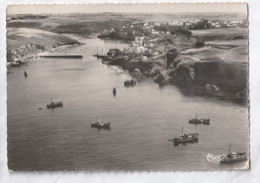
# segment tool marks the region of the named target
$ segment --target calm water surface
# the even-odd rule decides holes
[[[231,103],[205,98],[184,96],[176,86],[168,86],[161,88],[150,79],[142,79],[135,87],[125,88],[122,83],[132,77],[118,68],[105,65],[91,55],[97,53],[97,47],[102,48],[106,51],[110,48],[124,48],[128,44],[117,41],[105,41],[94,38],[80,39],[86,45],[76,46],[71,46],[65,50],[65,54],[82,54],[84,59],[42,59],[30,62],[27,68],[14,68],[10,69],[13,73],[8,75],[8,159],[9,169],[18,171],[83,170],[92,171],[127,170],[208,170],[242,168],[246,166],[247,162],[238,163],[231,165],[222,165],[218,163],[212,163],[207,160],[208,153],[219,155],[228,152],[229,144],[232,144],[232,151],[248,152],[248,118],[247,108]],[[200,132],[199,143],[175,146],[167,140],[181,133],[182,125],[185,132]],[[101,120],[111,121],[111,130],[98,130],[90,127],[91,121],[96,121],[97,117]],[[188,120],[194,117],[195,113],[204,118],[211,118],[210,126],[188,124]],[[51,99],[56,100],[62,100],[64,104],[63,108],[57,108],[53,110],[46,109],[46,105]],[[112,90],[113,86],[117,86],[117,96],[113,97]],[[24,79],[23,72],[27,69],[28,77]],[[37,110],[40,106],[43,110]]]

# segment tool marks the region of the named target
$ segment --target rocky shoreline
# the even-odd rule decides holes
[[[18,67],[25,64],[30,60],[38,58],[42,54],[50,54],[54,52],[61,51],[65,47],[71,45],[80,44],[80,42],[74,39],[67,36],[48,32],[46,31],[36,30],[25,28],[21,28],[16,30],[14,29],[8,29],[7,38],[7,66],[11,66]]]
[[[143,76],[152,78],[161,87],[171,84],[179,87],[183,94],[214,98],[221,100],[230,101],[242,105],[247,105],[248,101],[248,85],[247,81],[248,75],[248,66],[240,63],[226,63],[216,59],[210,61],[187,63],[183,60],[179,60],[177,49],[167,50],[164,59],[168,66],[166,67],[157,62],[145,61],[137,61],[125,55],[112,58],[107,56],[103,57],[101,61],[105,64],[120,66],[124,70],[128,70],[130,74]]]
[[[200,40],[195,37],[186,38],[185,36],[180,35],[174,37],[158,40],[158,45],[167,43],[169,47],[166,51],[159,54],[158,56],[148,57],[147,60],[140,59],[139,55],[135,55],[135,56],[123,53],[121,49],[117,51],[121,54],[112,57],[107,55],[101,58],[103,63],[122,67],[123,70],[126,70],[135,75],[139,75],[151,78],[161,87],[171,84],[179,87],[183,94],[201,96],[231,101],[240,104],[247,105],[248,101],[248,85],[247,81],[248,75],[248,65],[240,63],[227,63],[222,61],[217,58],[210,60],[206,60],[189,62],[181,52],[183,48],[188,49],[197,47],[196,45]],[[7,51],[7,65],[14,66],[20,66],[27,63],[28,60],[35,59],[41,53],[45,53],[49,54],[58,50],[66,45],[80,44],[78,40],[74,37],[63,36],[64,38],[53,44],[49,44],[41,45],[33,43],[25,44],[11,49]],[[182,42],[187,42],[181,46]],[[66,41],[63,40],[66,37]]]
[[[51,48],[51,49],[43,47],[44,48],[37,48],[37,45],[33,44],[24,45],[15,49],[16,50],[11,50],[9,54],[8,52],[7,66],[15,67],[19,67],[27,64],[27,62],[38,58],[42,56],[40,55],[48,55],[53,53],[58,52],[62,50],[67,46],[75,45],[79,45],[79,43],[75,44],[73,44],[63,45]]]

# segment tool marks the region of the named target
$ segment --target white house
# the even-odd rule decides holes
[[[161,32],[157,31],[154,31],[156,30],[152,29],[152,34],[159,34]]]
[[[147,49],[143,46],[139,46],[137,47],[136,48],[136,53],[144,53],[146,50]]]
[[[144,38],[143,36],[136,36],[135,39],[135,43],[139,45],[140,46],[143,44]]]

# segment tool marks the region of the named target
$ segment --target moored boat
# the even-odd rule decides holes
[[[102,122],[99,120],[95,121],[97,122],[91,122],[91,126],[92,128],[96,128],[101,129],[101,128],[106,129],[110,129],[110,125],[111,123],[106,122]]]
[[[175,145],[181,144],[190,143],[198,142],[198,139],[199,133],[187,133],[189,134],[183,133],[183,126],[182,128],[182,135],[173,138],[168,140],[169,141],[173,141]]]
[[[220,162],[223,163],[230,163],[239,162],[243,161],[247,159],[247,153],[243,152],[242,153],[240,152],[232,152],[230,151],[231,149],[231,143],[229,147],[229,153],[226,155],[222,155],[221,158]]]
[[[192,124],[199,124],[210,125],[210,119],[200,119],[197,117],[197,113],[196,112],[196,117],[192,119],[189,120],[189,123]]]
[[[28,72],[24,71],[24,76],[27,77],[27,73]]]
[[[115,96],[117,92],[116,88],[114,86],[113,91],[113,95]]]
[[[50,104],[47,104],[47,108],[50,109],[48,108],[53,108],[51,109],[58,107],[63,107],[63,102],[62,101],[54,102],[53,103],[52,99]]]

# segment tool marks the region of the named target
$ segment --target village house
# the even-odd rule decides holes
[[[124,30],[120,30],[118,34],[121,38],[122,37],[127,38],[128,36],[128,32]]]
[[[105,29],[102,33],[103,36],[107,36],[108,35],[112,32],[113,32],[113,30]]]
[[[152,30],[152,34],[158,35],[159,33],[160,35],[160,32],[153,29]]]
[[[141,46],[143,44],[144,38],[143,36],[136,36],[135,39],[135,43],[139,46]]]
[[[143,46],[137,46],[135,50],[135,51],[137,54],[142,53],[144,53],[146,50],[147,49]]]

